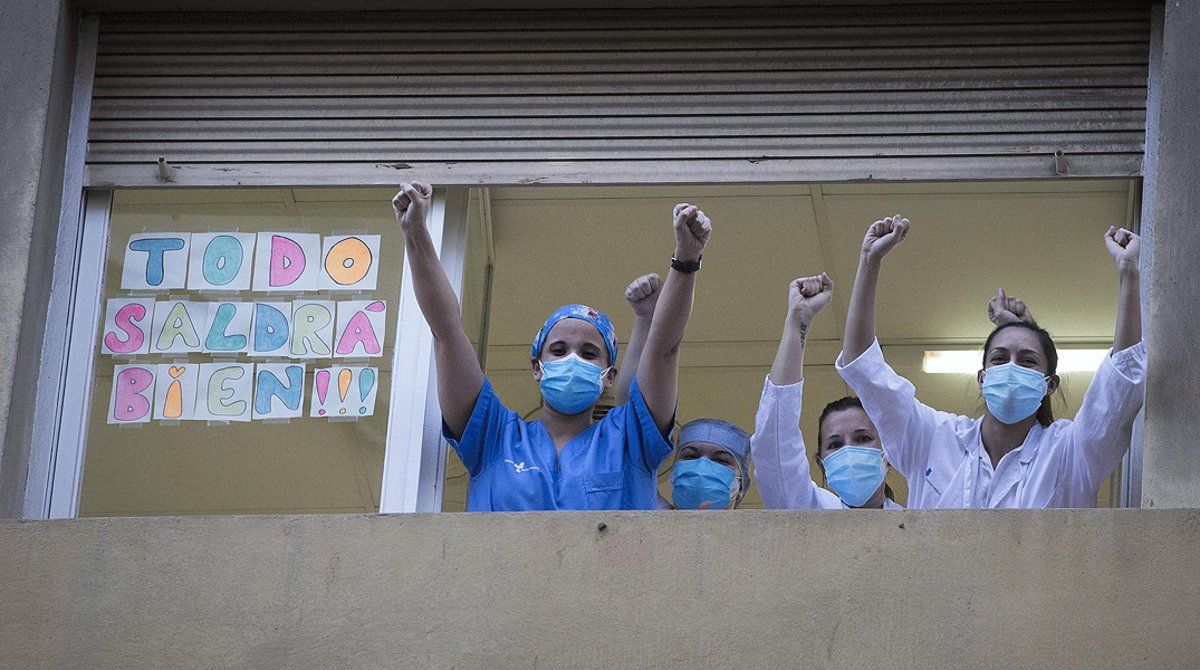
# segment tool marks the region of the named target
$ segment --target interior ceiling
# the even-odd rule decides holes
[[[899,211],[914,223],[907,241],[887,259],[878,302],[877,330],[884,343],[932,344],[977,343],[989,332],[985,303],[1000,287],[1028,302],[1038,320],[1062,341],[1101,342],[1112,337],[1115,280],[1102,237],[1108,225],[1130,225],[1132,189],[1129,180],[844,185],[769,187],[643,187],[497,188],[490,191],[495,260],[489,342],[494,348],[527,348],[534,329],[554,307],[567,302],[586,302],[611,314],[624,340],[633,316],[622,297],[626,283],[643,272],[666,272],[673,244],[669,213],[677,201],[699,204],[714,222],[714,236],[706,252],[686,341],[722,348],[724,344],[776,343],[786,303],[786,285],[793,277],[828,272],[836,284],[834,301],[816,323],[809,340],[839,341],[863,232],[873,220]],[[528,367],[526,361],[506,356],[499,363]]]

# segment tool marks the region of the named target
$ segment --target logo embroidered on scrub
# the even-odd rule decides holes
[[[515,473],[521,473],[540,470],[540,468],[536,466],[526,466],[524,461],[517,463],[509,459],[505,459],[505,462],[513,466]]]

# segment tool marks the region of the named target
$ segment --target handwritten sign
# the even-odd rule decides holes
[[[125,248],[120,288],[134,293],[107,300],[99,345],[102,354],[130,359],[129,364],[115,365],[107,421],[113,424],[196,421],[225,422],[303,418],[305,394],[309,391],[309,417],[356,418],[373,415],[378,390],[379,368],[365,365],[335,365],[334,360],[382,357],[386,334],[387,301],[355,296],[334,300],[329,296],[375,291],[380,269],[381,235],[326,235],[280,231],[234,232],[145,232],[132,235]],[[233,294],[250,291],[268,294],[261,301]],[[307,361],[328,360],[326,367],[311,370]],[[196,362],[196,354],[209,354],[213,360]]]

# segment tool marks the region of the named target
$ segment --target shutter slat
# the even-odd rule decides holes
[[[962,3],[949,12],[944,5],[907,5],[902,12],[888,12],[872,6],[819,6],[757,7],[750,11],[732,11],[722,8],[694,8],[687,11],[685,26],[715,29],[734,29],[750,27],[783,28],[807,25],[836,26],[913,26],[982,24],[986,25],[1060,23],[1079,20],[1074,10],[1041,2],[995,2],[974,4]],[[384,28],[397,32],[427,31],[470,32],[495,29],[498,23],[511,24],[513,33],[562,29],[564,25],[586,25],[591,31],[627,28],[674,30],[681,26],[680,10],[647,7],[640,9],[544,9],[535,12],[504,10],[372,12],[367,20],[360,13],[324,13],[326,29],[344,32],[371,32]],[[244,13],[173,13],[111,14],[103,16],[105,35],[112,37],[143,33],[232,32],[313,32],[313,21],[293,14],[265,12],[249,16]],[[1090,1],[1086,18],[1089,22],[1143,21],[1146,11],[1126,0]]]
[[[970,67],[984,59],[990,67],[1029,67],[1146,65],[1148,53],[1144,42],[1089,46],[1055,45],[1033,49],[1017,46],[984,47],[769,50],[682,52],[642,51],[618,52],[445,54],[325,54],[315,58],[310,54],[160,54],[147,64],[145,55],[109,55],[98,59],[96,75],[102,77],[137,76],[199,76],[256,74],[260,75],[376,75],[403,72],[407,75],[513,74],[637,72],[738,71],[750,72],[831,69],[845,70],[849,58],[857,69],[887,70]]]
[[[170,142],[170,155],[176,160],[186,162],[210,162],[224,159],[232,150],[249,160],[268,162],[303,160],[330,161],[376,160],[434,161],[439,159],[454,160],[507,161],[617,159],[636,153],[642,158],[701,158],[772,157],[948,155],[990,153],[1053,153],[1057,148],[1072,153],[1121,152],[1143,135],[1139,132],[1028,134],[1003,134],[878,136],[686,138],[542,139],[505,140],[478,138],[451,140],[314,141]],[[93,142],[90,146],[91,157],[101,162],[132,162],[162,153],[163,142]]]
[[[214,98],[168,97],[149,98],[99,97],[93,101],[93,118],[100,120],[244,118],[248,119],[355,118],[494,117],[514,118],[545,116],[572,117],[649,115],[669,110],[695,115],[796,114],[892,112],[896,113],[986,111],[1125,109],[1145,111],[1145,87],[1095,88],[932,91],[893,91],[882,97],[876,91],[712,94],[642,95],[564,95],[532,98],[524,96],[452,96],[290,97],[280,98],[246,97]]]
[[[1148,38],[1148,22],[1060,24],[936,26],[907,26],[900,35],[896,26],[834,28],[819,26],[732,29],[722,28],[700,29],[690,28],[599,31],[580,29],[525,34],[511,30],[404,34],[391,31],[357,32],[235,33],[159,33],[101,36],[98,54],[287,53],[452,53],[592,50],[596,51],[665,50],[699,53],[709,50],[779,48],[875,48],[882,44],[901,42],[897,46],[930,43],[945,46],[1048,45],[1072,43],[1101,44]]]
[[[439,11],[329,14],[106,15],[102,22],[89,141],[88,176],[90,185],[158,185],[156,159],[162,154],[176,167],[178,185],[386,184],[405,178],[427,178],[443,184],[857,180],[884,179],[1054,178],[1054,151],[1066,152],[1070,176],[1127,176],[1138,173],[1144,137],[1149,21],[1147,6],[1113,0],[1090,3],[1086,12],[1042,2],[699,9]]]
[[[782,91],[910,90],[985,89],[1135,86],[1147,78],[1146,66],[1098,67],[1013,68],[893,70],[889,71],[856,70],[777,72],[622,73],[523,75],[458,75],[264,76],[96,77],[94,90],[97,96],[150,97],[186,95],[193,97],[330,95],[335,96],[360,96],[401,89],[428,95],[503,95],[611,94],[675,92]]]
[[[1139,110],[1058,110],[1047,112],[948,114],[905,114],[732,116],[728,117],[692,116],[625,117],[618,119],[599,117],[562,119],[557,117],[518,118],[418,119],[239,120],[97,121],[92,124],[92,142],[165,141],[232,141],[265,140],[300,141],[314,137],[341,141],[359,139],[394,140],[471,138],[476,139],[518,138],[687,137],[819,136],[1002,133],[1040,133],[1082,131],[1143,131],[1145,114]]]

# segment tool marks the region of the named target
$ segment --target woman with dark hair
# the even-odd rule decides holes
[[[806,337],[813,318],[832,298],[833,283],[826,274],[793,280],[789,287],[789,307],[781,339],[773,365],[764,383],[750,444],[755,466],[754,474],[764,506],[769,509],[903,509],[893,501],[884,479],[888,467],[882,451],[878,432],[857,398],[845,397],[828,404],[823,410],[818,423],[817,461],[832,492],[818,486],[812,479],[803,438],[799,425],[803,390],[803,362]]]
[[[973,418],[936,410],[916,400],[914,386],[887,365],[875,335],[875,298],[882,259],[907,236],[910,221],[898,215],[873,222],[864,238],[837,369],[860,399],[879,432],[888,461],[908,480],[910,508],[1014,508],[1093,507],[1100,484],[1114,471],[1130,443],[1133,422],[1144,401],[1146,354],[1141,338],[1138,261],[1140,245],[1138,236],[1125,229],[1109,228],[1103,238],[1118,272],[1117,322],[1112,350],[1103,360],[1073,421],[1053,419],[1049,396],[1058,389],[1057,352],[1050,334],[1029,320],[1012,320],[997,326],[987,338],[977,381],[986,404],[982,417]]]
[[[471,474],[468,511],[654,509],[657,501],[656,470],[672,450],[669,438],[677,402],[678,351],[690,312],[700,256],[711,235],[711,223],[700,209],[682,202],[673,209],[675,252],[626,403],[612,409],[599,421],[593,421],[592,408],[616,377],[617,343],[612,323],[603,313],[583,305],[566,305],[553,312],[540,329],[531,348],[531,376],[540,387],[543,403],[540,420],[527,422],[500,402],[483,372],[463,326],[458,301],[442,267],[426,222],[433,189],[425,183],[403,183],[392,204],[405,238],[405,257],[418,304],[432,331],[444,435]],[[587,246],[577,239],[566,250],[585,254]]]

